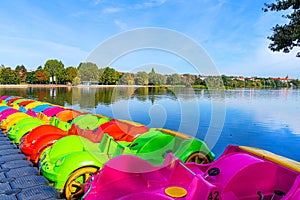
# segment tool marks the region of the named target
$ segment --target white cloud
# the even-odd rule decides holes
[[[92,0],[92,5],[95,6],[96,6],[104,1],[102,0],[94,0],[93,2]]]
[[[116,25],[123,31],[127,29],[128,29],[128,25],[126,23],[122,22],[119,20],[114,20],[114,24]]]
[[[104,8],[102,11],[103,14],[107,14],[116,13],[121,11],[121,8],[117,7],[107,7],[109,8]]]
[[[143,3],[137,4],[136,4],[132,7],[135,9],[144,9],[154,7],[159,6],[165,3],[168,0],[150,0]]]

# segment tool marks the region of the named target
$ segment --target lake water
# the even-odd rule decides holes
[[[120,119],[132,120],[146,125],[150,127],[162,127],[182,132],[204,140],[218,157],[228,144],[239,145],[244,145],[262,148],[287,157],[300,161],[300,90],[290,89],[269,90],[241,89],[236,90],[216,91],[195,90],[184,88],[169,89],[163,88],[132,88],[42,88],[10,89],[0,88],[0,95],[16,95],[46,101],[80,110],[84,110],[93,113],[98,113]]]

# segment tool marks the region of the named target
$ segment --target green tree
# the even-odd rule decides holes
[[[165,85],[167,80],[167,77],[161,74],[157,74],[156,77],[157,75],[157,84],[160,85]]]
[[[256,87],[260,88],[264,87],[263,86],[261,82],[256,82]]]
[[[206,86],[206,84],[204,80],[204,79],[201,78],[197,76],[194,82],[194,85],[201,85]]]
[[[127,73],[123,74],[118,82],[118,84],[125,85],[133,85],[135,83],[134,79],[134,75],[130,73]]]
[[[96,64],[89,62],[83,62],[85,63],[80,63],[78,67],[78,76],[81,80],[82,81],[98,81],[99,79],[99,75],[98,66]]]
[[[167,84],[174,85],[178,85],[182,83],[182,80],[180,75],[175,73],[176,74],[171,74],[171,75],[167,77]]]
[[[107,85],[114,85],[119,81],[120,77],[119,71],[118,73],[115,69],[108,67],[106,67],[101,75],[100,76],[100,80],[99,78],[100,83]]]
[[[291,85],[295,87],[299,87],[300,85],[300,81],[297,79],[293,79],[295,80],[291,80]]]
[[[72,83],[75,77],[77,77],[78,73],[78,71],[75,67],[69,66],[71,67],[67,67],[65,71],[65,78],[64,78],[66,82],[68,82]]]
[[[35,82],[35,78],[34,77],[35,71],[31,71],[33,72],[27,72],[26,78],[26,82],[30,84],[36,83]]]
[[[183,83],[187,86],[193,85],[196,79],[196,76],[191,74],[184,74],[183,77]]]
[[[5,69],[1,67],[0,70],[0,83],[1,85],[3,81],[2,77],[1,73],[2,75],[2,70]]]
[[[155,68],[152,68],[150,73],[148,75],[148,84],[151,85],[155,85],[157,81],[156,73],[154,69]]]
[[[56,82],[60,84],[62,84],[66,82],[65,77],[66,79],[66,70],[63,68],[59,68],[56,74]]]
[[[236,86],[234,87],[241,88],[245,87],[245,81],[240,80],[236,80],[235,84]]]
[[[148,85],[148,74],[145,72],[138,72],[136,75],[134,80],[136,85]]]
[[[261,83],[262,87],[266,87],[266,79],[265,78],[261,78]]]
[[[263,8],[264,12],[273,11],[287,11],[291,14],[282,15],[282,17],[286,18],[289,22],[283,25],[276,25],[272,28],[273,32],[273,35],[272,35],[267,38],[272,41],[269,46],[269,48],[273,51],[279,51],[283,50],[283,52],[288,53],[295,47],[300,47],[300,4],[299,0],[276,0],[276,3],[265,3],[265,7]],[[300,52],[298,52],[296,56],[300,58]]]
[[[153,67],[151,71],[148,75],[148,84],[151,85],[161,85],[166,84],[166,82],[167,78],[164,76],[160,74],[157,74],[154,69]]]
[[[64,70],[64,64],[62,62],[55,59],[51,60],[47,60],[44,66],[44,70],[49,74],[53,82],[55,82],[54,79],[55,76],[56,78],[56,82],[58,82],[62,81],[63,74]]]
[[[218,76],[207,76],[209,77],[205,78],[205,82],[208,88],[213,89],[219,89],[224,87],[224,86],[223,82],[222,77]]]
[[[230,78],[225,75],[223,75],[221,76],[224,86],[232,86],[232,82]]]
[[[72,84],[75,85],[79,85],[81,82],[80,78],[78,77],[74,77],[73,81],[72,79]]]
[[[268,87],[273,88],[277,87],[276,86],[276,84],[274,80],[271,79],[273,78],[269,78],[268,81]]]
[[[5,67],[7,68],[2,68],[0,72],[0,78],[1,84],[19,84],[20,82],[20,78],[17,73],[18,72],[16,72],[9,67]]]
[[[20,81],[21,83],[25,83],[26,81],[27,71],[24,65],[17,65],[15,69],[15,71],[18,75],[20,77]]]

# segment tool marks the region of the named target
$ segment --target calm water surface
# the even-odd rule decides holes
[[[205,141],[216,155],[219,156],[229,144],[259,147],[290,158],[300,161],[300,90],[291,89],[269,90],[263,90],[245,89],[221,91],[214,91],[210,92],[202,90],[195,90],[183,88],[172,89],[160,88],[71,88],[61,88],[7,89],[1,88],[0,95],[16,95],[46,101],[80,110],[111,116],[115,118],[132,120],[146,125],[150,127],[162,127],[183,132],[201,139]]]

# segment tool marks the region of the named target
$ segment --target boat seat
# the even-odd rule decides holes
[[[129,129],[127,134],[126,139],[123,140],[130,142],[131,142],[137,137],[142,134],[147,132],[148,130],[149,132],[149,128],[145,126],[129,126]]]
[[[126,137],[127,135],[128,129],[128,125],[124,123],[121,123],[116,120],[112,120],[109,122],[105,123],[101,125],[95,134],[97,135],[97,138],[95,138],[98,142],[101,141],[102,138],[105,133],[111,136],[116,140],[121,140],[121,139]]]
[[[154,172],[149,172],[141,173],[142,178],[147,186],[147,188],[160,188],[166,186],[167,182],[166,178],[158,171],[152,171]]]

